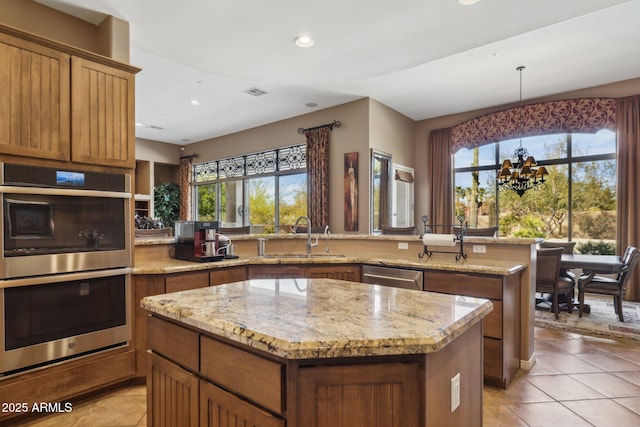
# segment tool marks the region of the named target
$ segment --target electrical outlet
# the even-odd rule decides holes
[[[460,403],[460,373],[458,373],[453,377],[451,379],[451,411],[452,413],[459,407]]]
[[[408,242],[398,242],[398,249],[404,250],[408,250]]]
[[[486,246],[484,245],[473,245],[473,253],[486,253]]]

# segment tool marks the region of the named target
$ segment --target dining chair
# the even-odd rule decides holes
[[[573,281],[566,277],[560,276],[560,265],[563,248],[542,248],[537,250],[536,269],[536,292],[551,294],[553,311],[556,319],[559,319],[559,295],[569,293],[573,288]],[[567,303],[568,311],[572,313],[572,304]]]
[[[395,227],[382,225],[381,229],[381,233],[385,235],[417,235],[417,226],[403,227]]]
[[[577,242],[574,241],[570,242],[545,241],[539,244],[539,248],[546,248],[561,247],[563,250],[563,254],[573,254]],[[560,270],[560,275],[570,278],[574,282],[574,288],[577,284],[577,276],[572,272],[562,268]],[[572,288],[570,295],[572,299],[574,295],[574,291]]]
[[[573,254],[574,252],[575,246],[577,242],[574,241],[570,242],[545,241],[539,244],[540,249],[541,248],[550,248],[559,247],[563,248],[563,253],[566,254]]]
[[[637,264],[640,253],[636,247],[628,246],[621,260],[623,264],[619,273],[614,278],[598,275],[593,272],[589,272],[581,276],[578,281],[578,287],[579,317],[582,317],[584,302],[584,293],[593,293],[612,296],[614,305],[615,312],[621,322],[624,322],[622,303],[622,298],[624,294],[628,280]]]

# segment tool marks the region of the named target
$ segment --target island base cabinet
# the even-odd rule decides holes
[[[147,382],[148,408],[148,426],[191,426],[196,425],[222,427],[252,426],[257,427],[421,427],[453,426],[482,427],[482,320],[435,352],[418,354],[299,359],[283,359],[206,332],[177,324],[153,314],[149,319],[150,327],[166,334],[151,333],[149,342],[150,354]],[[175,332],[180,330],[186,335],[200,334],[199,350],[167,352],[160,342],[176,343]],[[460,379],[459,406],[451,410],[450,391],[451,381],[457,374]],[[193,367],[186,355],[195,351],[200,361]]]
[[[396,363],[394,364],[381,364],[334,366],[319,366],[300,369],[300,399],[298,409],[299,425],[311,427],[369,427],[374,426],[397,427],[423,425],[420,421],[419,386],[420,371],[418,363]]]
[[[285,421],[241,399],[206,381],[200,380],[200,425],[203,427],[232,427],[241,426],[264,427],[285,427]]]
[[[178,427],[182,426],[189,427],[197,427],[199,423],[199,381],[198,377],[175,364],[154,353],[149,353],[149,366],[147,380],[147,426]]]

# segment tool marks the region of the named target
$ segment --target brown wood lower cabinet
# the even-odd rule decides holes
[[[349,264],[313,264],[287,265],[278,264],[274,265],[258,265],[249,267],[248,279],[279,278],[325,278],[342,280],[360,282],[360,273],[361,269],[359,265]]]
[[[204,427],[227,427],[244,426],[267,427],[285,427],[285,420],[259,408],[220,388],[208,382],[200,380],[200,425]]]
[[[149,426],[180,426],[197,427],[199,423],[199,380],[197,376],[164,358],[150,352],[149,356],[150,360],[147,381],[147,421]]]
[[[30,409],[34,403],[45,402],[64,402],[132,379],[135,373],[135,351],[130,346],[100,353],[54,365],[12,377],[3,378],[0,382],[0,404],[21,402],[27,404]],[[11,419],[18,417],[23,414],[16,412],[2,411],[0,415],[0,425],[12,425]]]
[[[248,276],[247,267],[243,266],[233,267],[221,268],[210,270],[209,275],[209,286],[214,286],[238,281],[247,280]]]
[[[477,323],[437,352],[412,355],[292,360],[284,359],[154,315],[149,318],[150,363],[147,380],[148,392],[148,426],[194,425],[224,427],[238,426],[271,427],[368,427],[372,426],[399,427],[452,426],[480,427],[482,423],[482,323]],[[460,406],[453,412],[450,408],[450,382],[457,373],[461,377]],[[179,335],[187,336],[186,345],[170,349],[165,345]],[[196,334],[199,340],[198,362],[192,360]]]
[[[297,415],[304,426],[361,427],[374,426],[399,427],[420,425],[420,363],[377,363],[363,365],[315,366],[300,368],[300,397]]]
[[[519,277],[518,273],[507,276],[500,276],[444,271],[426,270],[424,280],[424,290],[438,292],[490,299],[493,304],[493,311],[484,318],[484,383],[505,389],[510,384],[519,369],[520,361],[520,296]]]

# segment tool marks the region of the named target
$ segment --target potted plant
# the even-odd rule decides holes
[[[165,227],[173,228],[175,223],[179,219],[180,207],[180,196],[181,192],[178,184],[171,182],[167,182],[159,185],[154,188],[154,215],[157,219],[161,219],[164,223]]]

